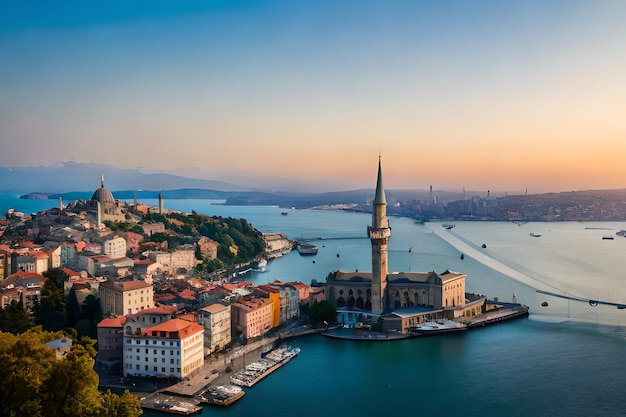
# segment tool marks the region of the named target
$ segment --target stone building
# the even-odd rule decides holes
[[[204,342],[205,356],[225,348],[231,343],[231,309],[230,305],[226,305],[215,303],[206,307],[199,309],[197,318],[198,322],[204,326]]]
[[[382,175],[381,163],[379,157],[377,184],[373,202],[372,225],[367,229],[372,248],[372,272],[349,271],[335,271],[328,274],[326,288],[326,298],[337,307],[339,321],[348,324],[366,323],[373,324],[379,323],[384,330],[406,332],[411,327],[432,319],[468,317],[479,314],[485,302],[484,298],[468,299],[465,290],[466,275],[448,270],[440,274],[433,272],[402,272],[389,274],[388,269],[388,243],[391,236],[391,230],[386,213],[386,201]]]
[[[107,281],[100,284],[99,289],[99,294],[102,310],[105,316],[111,315],[116,316],[136,313],[140,310],[154,308],[154,299],[153,286],[143,281],[129,281],[123,282]]]

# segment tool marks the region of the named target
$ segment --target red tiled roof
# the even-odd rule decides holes
[[[139,280],[137,281],[129,281],[120,283],[124,291],[129,291],[143,288],[152,287],[152,285],[147,283],[148,282]]]
[[[186,289],[179,292],[178,295],[182,298],[190,300],[194,300],[195,298],[195,292],[189,289]]]
[[[126,322],[126,317],[124,316],[117,316],[119,317],[111,318],[106,318],[102,320],[102,321],[98,323],[97,327],[122,327],[125,322]]]
[[[164,331],[169,333],[168,337],[175,337],[174,332],[178,332],[178,339],[184,338],[199,332],[203,331],[203,326],[196,323],[180,319],[174,319],[161,323],[149,328],[144,331],[144,335],[150,336],[154,332]]]
[[[48,254],[42,251],[31,251],[27,253],[28,256],[32,256],[39,259],[47,259],[49,258]]]
[[[215,303],[201,309],[199,310],[205,311],[211,313],[217,313],[227,309],[227,308],[228,307],[218,303]]]
[[[79,273],[65,267],[60,269],[70,277],[78,276],[80,275]]]
[[[157,306],[159,307],[155,307],[141,310],[134,314],[137,314],[135,315],[152,314],[157,314],[170,315],[175,313],[178,311],[178,307],[174,306]]]

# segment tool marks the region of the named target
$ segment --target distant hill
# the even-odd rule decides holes
[[[100,179],[102,172],[105,177],[105,186],[111,190],[147,190],[154,191],[178,189],[204,189],[220,191],[250,191],[254,188],[217,181],[188,178],[170,174],[148,174],[135,169],[117,168],[110,165],[88,164],[73,162],[66,162],[61,164],[37,167],[13,168],[0,168],[0,193],[64,193],[78,190],[91,192],[100,186]]]

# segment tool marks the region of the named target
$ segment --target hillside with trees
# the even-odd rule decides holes
[[[139,399],[127,391],[120,396],[108,391],[104,393],[98,390],[98,376],[93,368],[95,353],[92,345],[74,342],[69,351],[58,359],[54,350],[44,344],[68,336],[62,332],[46,332],[37,327],[20,334],[0,333],[0,415],[5,416],[53,417],[70,416],[100,417],[137,416],[142,414]]]

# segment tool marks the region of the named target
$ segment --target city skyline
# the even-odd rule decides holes
[[[134,3],[65,1],[60,4],[17,3],[0,5],[0,130],[2,167],[51,165],[70,160],[202,178],[267,188],[329,191],[372,187],[372,170],[380,153],[388,189],[466,189],[541,193],[587,189],[626,188],[626,167],[621,160],[626,151],[626,126],[622,114],[626,106],[626,84],[621,80],[626,70],[624,15],[626,4],[618,1],[408,1],[386,2],[360,1],[198,1],[172,2],[158,1]]]

